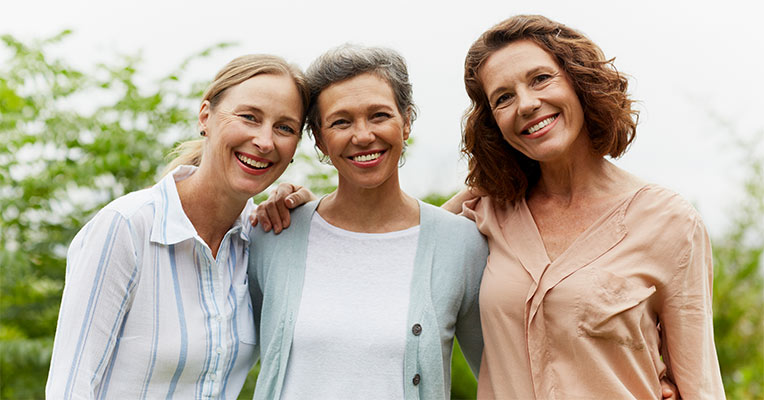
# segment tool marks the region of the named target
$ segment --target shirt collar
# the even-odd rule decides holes
[[[197,167],[189,165],[180,165],[154,185],[152,189],[154,197],[155,210],[152,231],[150,241],[165,245],[172,245],[198,236],[195,229],[185,213],[182,207],[177,190],[176,182],[186,179],[196,171]],[[234,223],[229,231],[232,234],[238,233],[240,238],[249,243],[249,231],[251,227],[248,216],[255,207],[253,201],[249,199],[244,209]]]
[[[197,232],[183,210],[177,191],[176,182],[185,179],[194,173],[197,167],[186,165],[181,165],[176,168],[159,181],[152,189],[154,197],[155,210],[152,231],[150,241],[165,245],[169,245],[178,243],[196,236]]]

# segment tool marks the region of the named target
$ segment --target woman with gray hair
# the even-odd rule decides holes
[[[398,166],[416,113],[404,58],[391,49],[345,46],[326,52],[311,65],[306,74],[311,92],[307,123],[319,149],[338,171],[339,179],[336,191],[291,212],[291,228],[278,236],[258,230],[252,231],[249,267],[250,284],[258,336],[261,367],[254,398],[259,399],[300,398],[449,398],[450,389],[450,362],[454,336],[458,337],[465,355],[475,375],[479,366],[482,344],[477,294],[488,251],[486,243],[472,222],[407,196],[399,186]]]

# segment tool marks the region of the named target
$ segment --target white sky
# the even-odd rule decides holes
[[[616,57],[616,67],[632,76],[630,88],[642,111],[636,140],[631,149],[617,164],[641,177],[679,192],[699,208],[713,234],[721,234],[740,194],[741,170],[734,135],[751,137],[754,132],[764,130],[761,114],[764,104],[764,46],[760,26],[764,8],[749,0],[705,1],[515,1],[378,1],[374,2],[327,0],[258,1],[138,0],[128,1],[46,0],[5,0],[0,8],[0,34],[9,33],[22,39],[50,36],[67,27],[74,30],[62,51],[66,58],[82,68],[113,59],[116,54],[142,53],[147,74],[158,76],[169,71],[190,54],[220,41],[236,41],[238,46],[219,52],[199,72],[199,79],[210,79],[218,68],[237,55],[248,53],[275,53],[304,68],[324,50],[346,42],[393,47],[407,58],[420,115],[411,132],[416,144],[410,148],[401,174],[404,190],[415,196],[458,190],[466,173],[466,164],[459,156],[460,120],[468,101],[462,82],[463,61],[467,48],[481,32],[505,18],[518,13],[540,13],[586,33],[611,57]]]

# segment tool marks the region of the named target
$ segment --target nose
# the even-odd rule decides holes
[[[365,146],[371,144],[375,139],[375,135],[371,126],[366,122],[359,122],[356,126],[353,132],[353,135],[351,139],[351,143],[358,146]]]
[[[262,126],[256,130],[254,135],[252,138],[252,142],[258,149],[261,153],[265,154],[269,153],[274,150],[273,133],[270,127]]]
[[[541,101],[535,94],[532,90],[518,90],[518,93],[516,94],[518,102],[518,114],[522,116],[527,116],[532,115],[535,111],[539,109],[541,105]]]

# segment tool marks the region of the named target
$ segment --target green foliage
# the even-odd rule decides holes
[[[747,163],[749,174],[744,185],[746,194],[733,215],[732,229],[727,235],[714,241],[714,296],[713,303],[716,346],[727,396],[731,399],[764,399],[764,312],[764,270],[762,266],[764,251],[764,179],[764,162],[756,154],[756,140],[741,146],[742,151],[747,152],[740,159]]]
[[[452,376],[451,399],[476,399],[477,393],[477,382],[468,365],[458,344],[458,341],[455,341],[453,350],[451,370]]]
[[[71,32],[65,31],[54,37],[29,44],[23,43],[8,35],[0,37],[8,56],[0,64],[0,137],[4,138],[0,151],[0,243],[0,277],[0,375],[0,398],[42,398],[65,273],[65,251],[73,236],[96,210],[118,196],[153,184],[171,146],[183,132],[192,132],[189,122],[195,119],[189,101],[198,102],[198,90],[190,90],[180,79],[190,59],[170,75],[150,84],[151,90],[138,86],[139,57],[123,57],[113,64],[101,64],[88,71],[78,70],[60,59],[47,57],[48,50],[61,42]]]

